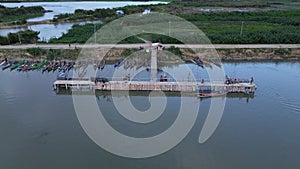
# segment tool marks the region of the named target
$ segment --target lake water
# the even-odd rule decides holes
[[[0,34],[1,36],[5,36],[9,34],[10,33],[15,33],[22,30],[26,30],[29,29],[35,31],[39,31],[40,33],[38,36],[40,41],[48,41],[52,38],[56,37],[57,38],[68,32],[68,30],[72,28],[72,27],[75,23],[60,23],[56,24],[44,24],[32,25],[28,27],[19,28],[1,29],[0,30]],[[77,24],[94,23],[95,22],[90,21],[86,22],[76,22],[76,25]],[[99,21],[95,21],[97,24]]]
[[[228,95],[223,116],[217,129],[205,144],[198,144],[198,138],[206,117],[210,103],[210,99],[204,99],[192,98],[191,104],[201,104],[197,119],[192,129],[183,141],[170,151],[155,157],[143,159],[133,159],[116,156],[100,148],[86,135],[77,118],[72,101],[72,96],[65,92],[56,93],[52,88],[52,84],[56,77],[56,73],[26,72],[18,72],[0,71],[0,157],[1,161],[0,168],[71,168],[75,169],[88,168],[133,169],[150,169],[154,168],[161,169],[199,169],[220,168],[225,169],[240,168],[247,169],[286,168],[300,168],[299,156],[300,150],[300,98],[299,94],[300,78],[300,63],[285,62],[279,63],[227,63],[223,65],[227,75],[234,77],[253,77],[258,88],[254,97],[243,97],[239,95]],[[107,121],[117,130],[123,133],[140,137],[158,134],[171,126],[178,114],[180,96],[167,96],[167,106],[162,115],[154,123],[146,124],[134,123],[124,119],[115,109],[109,93],[98,92],[96,97],[99,106]],[[136,93],[129,96],[132,103],[139,109],[147,109],[149,105],[148,97],[141,93]],[[195,71],[204,76],[205,71],[193,65],[188,65]],[[180,67],[175,66],[172,68],[176,73]]]
[[[41,6],[45,9],[47,10],[51,10],[54,12],[49,12],[44,15],[45,16],[30,19],[27,21],[40,21],[44,20],[53,19],[54,16],[63,13],[73,13],[77,9],[92,10],[96,9],[113,8],[122,7],[130,5],[147,5],[154,4],[167,3],[165,2],[156,1],[140,2],[127,1],[119,2],[103,2],[105,1],[99,2],[93,2],[86,1],[82,2],[32,2],[12,3],[0,3],[2,5],[6,6],[6,7],[35,6]]]
[[[74,13],[75,10],[78,9],[92,10],[100,8],[112,8],[123,7],[129,5],[148,5],[152,4],[167,3],[165,2],[155,1],[143,2],[139,2],[126,1],[122,2],[33,2],[11,3],[0,3],[2,5],[9,7],[32,6],[41,6],[47,10],[51,10],[54,12],[49,12],[40,17],[28,19],[27,21],[39,21],[53,19],[54,16],[63,13]],[[74,23],[61,23],[63,24],[52,25],[54,24],[49,25],[49,24],[36,25],[24,28],[16,28],[4,29],[0,29],[0,36],[6,36],[10,32],[14,33],[26,29],[30,29],[41,32],[39,36],[40,40],[44,40],[48,41],[51,37],[58,37],[62,35],[62,32],[66,33],[70,29]]]

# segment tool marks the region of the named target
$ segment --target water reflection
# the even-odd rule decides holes
[[[59,90],[55,90],[56,95],[73,95],[71,94],[78,95],[96,95],[94,96],[98,99],[103,98],[107,98],[111,96],[113,96],[112,95],[111,91],[99,91],[101,90],[92,91],[84,89],[68,89],[60,88]],[[255,94],[251,93],[252,94],[238,93],[229,93],[225,96],[228,98],[233,99],[237,99],[242,100],[240,99],[245,99],[247,103],[251,100],[249,99],[253,99],[255,98]],[[149,96],[149,95],[151,91],[129,91],[129,95],[127,91],[121,91],[117,93],[114,93],[114,96],[121,96]],[[175,92],[171,92],[165,91],[167,92],[164,92],[166,96],[171,97],[178,97],[182,96],[191,97],[196,97],[195,93],[187,93]],[[208,98],[199,98],[199,100],[206,100],[210,98]]]

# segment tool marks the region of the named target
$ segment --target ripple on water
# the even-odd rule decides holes
[[[9,93],[4,90],[0,90],[0,99],[2,100],[0,100],[2,104],[14,104],[15,100],[16,100],[16,96],[12,93]]]
[[[284,96],[283,95],[278,88],[271,87],[267,87],[263,89],[260,90],[264,90],[261,92],[264,97],[269,98],[274,98],[275,101],[279,103],[283,107],[294,113],[299,113],[300,115],[300,104],[298,100],[292,99],[288,97]]]
[[[284,97],[280,95],[278,95],[278,98],[281,104],[282,105],[286,108],[290,110],[295,113],[299,113],[300,115],[300,103],[294,100]]]

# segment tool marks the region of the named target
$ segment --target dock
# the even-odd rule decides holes
[[[227,91],[230,93],[254,93],[256,89],[256,86],[253,82],[252,84],[248,83],[242,83],[228,84],[217,82],[208,82],[204,83],[198,82],[164,82],[142,81],[119,81],[99,82],[95,82],[87,80],[58,80],[53,83],[54,89],[63,88],[68,89],[72,88],[76,89],[81,89],[86,88],[91,90],[116,91],[123,91],[127,90],[132,91],[155,91],[178,92],[196,92],[202,90],[207,90],[208,87],[211,90],[222,90]]]
[[[112,91],[154,91],[177,92],[188,92],[211,91],[225,91],[229,93],[254,93],[256,89],[256,85],[252,82],[246,80],[246,81],[228,80],[228,83],[222,82],[180,82],[162,81],[158,81],[157,74],[158,76],[157,67],[157,48],[155,49],[150,46],[151,52],[151,66],[150,81],[131,81],[130,78],[122,81],[103,81],[105,80],[98,81],[94,79],[93,81],[88,79],[82,80],[78,79],[66,80],[59,80],[55,81],[53,85],[54,89],[64,88],[68,89],[71,88],[75,88],[79,89],[86,88],[93,90]]]

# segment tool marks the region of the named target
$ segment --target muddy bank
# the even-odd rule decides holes
[[[296,60],[300,61],[300,48],[253,48],[249,49],[245,48],[240,48],[238,49],[216,49],[217,52],[222,61],[289,61]],[[188,49],[181,49],[184,58],[186,59],[196,57],[197,55],[190,50]],[[202,57],[206,57],[209,52],[204,49],[198,56]]]
[[[137,49],[127,49],[119,48],[107,49],[103,48],[96,50],[93,49],[87,50],[86,49],[82,51],[80,48],[76,49],[51,49],[31,48],[26,49],[0,49],[0,60],[6,57],[10,60],[19,60],[23,59],[36,60],[59,60],[94,59],[96,58],[101,60],[104,56],[105,60],[116,60],[130,56],[134,53],[141,52]],[[300,61],[300,48],[282,48],[278,49],[266,48],[256,48],[248,49],[216,49],[220,58],[224,61]],[[203,49],[200,53],[196,54],[191,50],[183,48],[184,49],[180,49],[181,53],[179,58],[186,61],[198,56],[202,58],[209,58],[209,49]],[[168,60],[164,59],[160,61],[167,62],[173,59],[168,58]],[[174,60],[172,61],[178,62]]]

